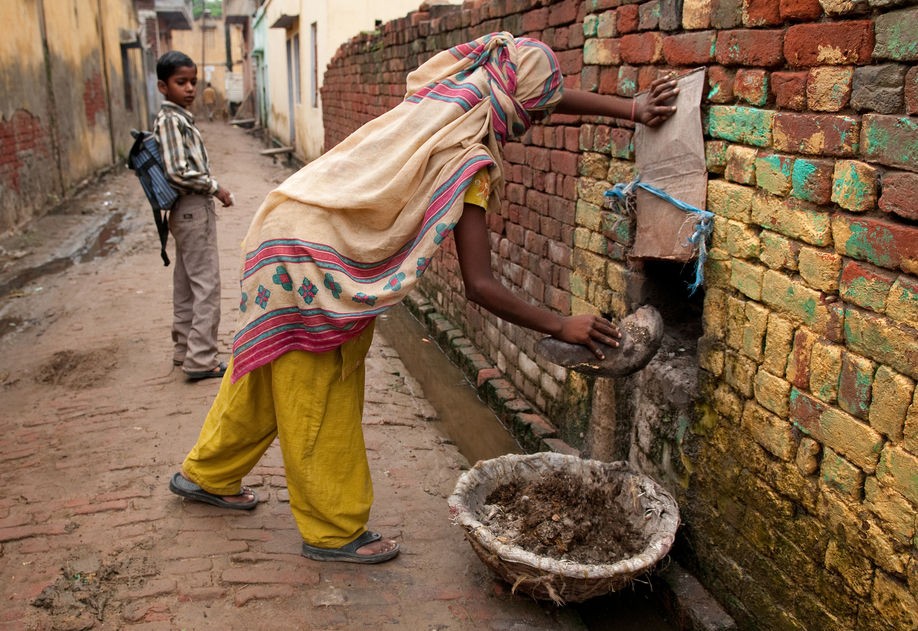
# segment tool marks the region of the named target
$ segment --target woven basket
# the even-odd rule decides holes
[[[667,554],[671,547],[679,524],[679,512],[675,500],[653,480],[632,470],[626,462],[606,463],[553,453],[541,453],[530,455],[508,455],[481,462],[461,477],[448,501],[452,520],[464,528],[466,536],[482,561],[498,576],[512,585],[514,592],[521,592],[538,599],[550,599],[556,603],[581,602],[628,586],[633,579],[648,571]],[[582,564],[538,555],[499,539],[483,523],[486,499],[493,490],[512,481],[524,484],[541,479],[556,472],[563,472],[570,476],[597,477],[603,479],[622,478],[622,491],[615,500],[617,513],[637,527],[646,542],[642,552],[632,557],[608,564]]]

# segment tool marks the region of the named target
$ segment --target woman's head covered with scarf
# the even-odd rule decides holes
[[[532,125],[533,113],[550,111],[562,98],[562,78],[555,54],[541,42],[496,32],[436,54],[407,77],[407,96],[401,104],[355,131],[335,147],[297,172],[270,194],[254,218],[246,238],[241,280],[242,298],[234,348],[233,380],[291,349],[322,353],[355,338],[377,315],[399,301],[412,289],[462,214],[464,193],[478,170],[488,168],[491,189],[487,210],[498,212],[504,183],[501,150],[509,138],[521,135]]]

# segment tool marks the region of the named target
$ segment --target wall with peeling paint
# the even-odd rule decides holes
[[[5,24],[4,36],[0,42],[0,230],[10,230],[47,209],[87,177],[127,156],[132,142],[130,129],[146,127],[145,106],[141,53],[139,48],[121,48],[138,26],[136,8],[131,0],[29,0],[0,4],[0,23]]]

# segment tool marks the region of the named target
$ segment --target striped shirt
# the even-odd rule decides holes
[[[208,156],[200,132],[194,125],[194,116],[182,107],[169,101],[164,101],[154,123],[153,132],[161,153],[167,180],[181,194],[215,194],[218,189],[218,183],[210,177]]]

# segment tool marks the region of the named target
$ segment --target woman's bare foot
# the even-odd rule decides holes
[[[253,490],[248,487],[242,486],[241,493],[237,495],[219,496],[223,500],[230,503],[250,503],[254,501],[256,496]],[[198,484],[188,476],[183,469],[180,472],[182,477],[186,480],[195,484]]]
[[[389,552],[397,547],[397,543],[394,540],[383,537],[382,539],[365,545],[357,549],[356,554],[361,555],[370,555]]]

